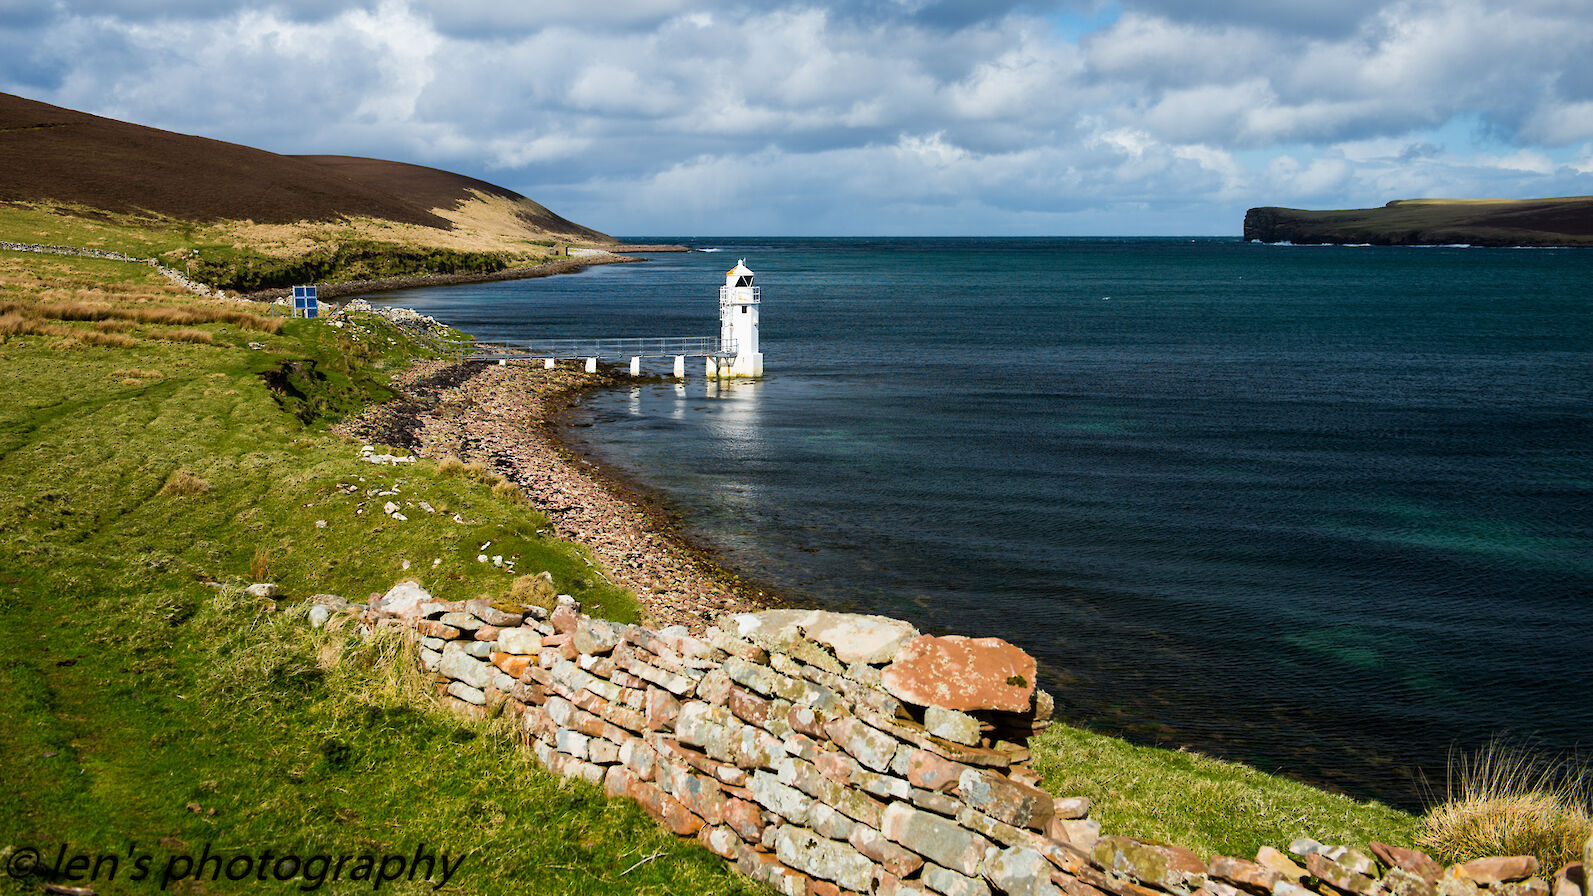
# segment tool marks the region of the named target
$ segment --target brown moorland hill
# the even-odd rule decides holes
[[[0,93],[0,156],[6,163],[0,178],[0,201],[50,202],[85,206],[117,213],[147,212],[188,221],[251,220],[263,223],[333,220],[345,216],[364,216],[432,227],[449,227],[449,223],[420,205],[309,162],[235,144],[127,123]]]
[[[554,238],[590,242],[613,242],[606,234],[575,224],[516,192],[466,176],[406,163],[340,156],[285,156],[245,146],[131,124],[0,92],[0,202],[33,202],[86,207],[116,214],[151,214],[196,223],[247,222],[266,225],[372,219],[445,231],[476,229],[500,239]]]

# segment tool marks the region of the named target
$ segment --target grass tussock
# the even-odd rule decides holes
[[[149,369],[133,368],[123,368],[115,370],[109,375],[114,378],[131,379],[160,379],[165,376],[161,371]]]
[[[85,344],[116,348],[130,348],[138,345],[138,340],[123,333],[108,333],[97,330],[80,331],[75,334],[77,339]]]
[[[269,582],[271,560],[269,549],[262,547],[256,549],[251,559],[249,567],[249,575],[252,582]]]
[[[1542,759],[1520,745],[1495,740],[1474,755],[1459,753],[1451,756],[1446,800],[1423,817],[1417,843],[1444,862],[1460,862],[1496,855],[1531,855],[1537,857],[1547,872],[1581,859],[1583,847],[1593,833],[1593,767],[1574,761]]]
[[[159,338],[169,341],[186,342],[210,345],[215,344],[214,336],[208,331],[191,328],[182,328],[177,330],[159,331],[154,334]]]
[[[177,470],[170,475],[159,491],[161,495],[180,497],[191,497],[206,494],[211,490],[211,484],[206,480],[185,470]]]
[[[439,475],[446,477],[458,477],[466,474],[466,465],[459,457],[449,454],[440,460],[437,467]]]
[[[516,578],[504,598],[506,602],[528,606],[536,606],[551,610],[556,605],[556,590],[550,574],[544,572],[536,575],[523,575]]]
[[[491,492],[494,497],[507,503],[524,505],[528,502],[524,491],[517,485],[509,480],[501,478],[491,486]]]
[[[122,319],[110,319],[96,322],[95,327],[98,331],[109,333],[126,333],[136,329],[136,324],[131,321]]]

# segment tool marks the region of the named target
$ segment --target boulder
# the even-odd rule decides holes
[[[417,619],[421,616],[420,608],[422,604],[432,602],[432,597],[416,580],[406,580],[396,584],[376,602],[376,608],[404,619]]]
[[[996,710],[1010,712],[1029,712],[1035,691],[1036,665],[1034,658],[1010,643],[996,638],[972,638],[953,636],[919,636],[907,642],[892,663],[881,672],[882,683],[886,691],[903,702],[923,707],[934,706],[957,710]]]

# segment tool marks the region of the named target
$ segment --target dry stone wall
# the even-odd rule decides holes
[[[406,583],[369,608],[342,608],[376,621],[414,629],[420,663],[434,680],[439,698],[462,714],[511,713],[525,744],[545,767],[636,801],[660,824],[703,845],[785,896],[934,893],[943,896],[1421,896],[1588,896],[1579,864],[1546,878],[1531,857],[1503,857],[1444,867],[1418,851],[1372,843],[1371,854],[1301,838],[1286,853],[1264,847],[1254,861],[1220,856],[1207,861],[1179,847],[1102,834],[1086,799],[1053,797],[1029,766],[1028,737],[1048,725],[1052,700],[1036,686],[1033,657],[1000,639],[924,636],[907,623],[882,617],[788,610],[726,616],[699,638],[680,627],[657,630],[594,619],[563,595],[552,610],[476,601],[434,602],[417,586]]]

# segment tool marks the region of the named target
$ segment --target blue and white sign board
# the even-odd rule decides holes
[[[297,317],[314,318],[318,317],[317,286],[293,286],[293,315]]]

